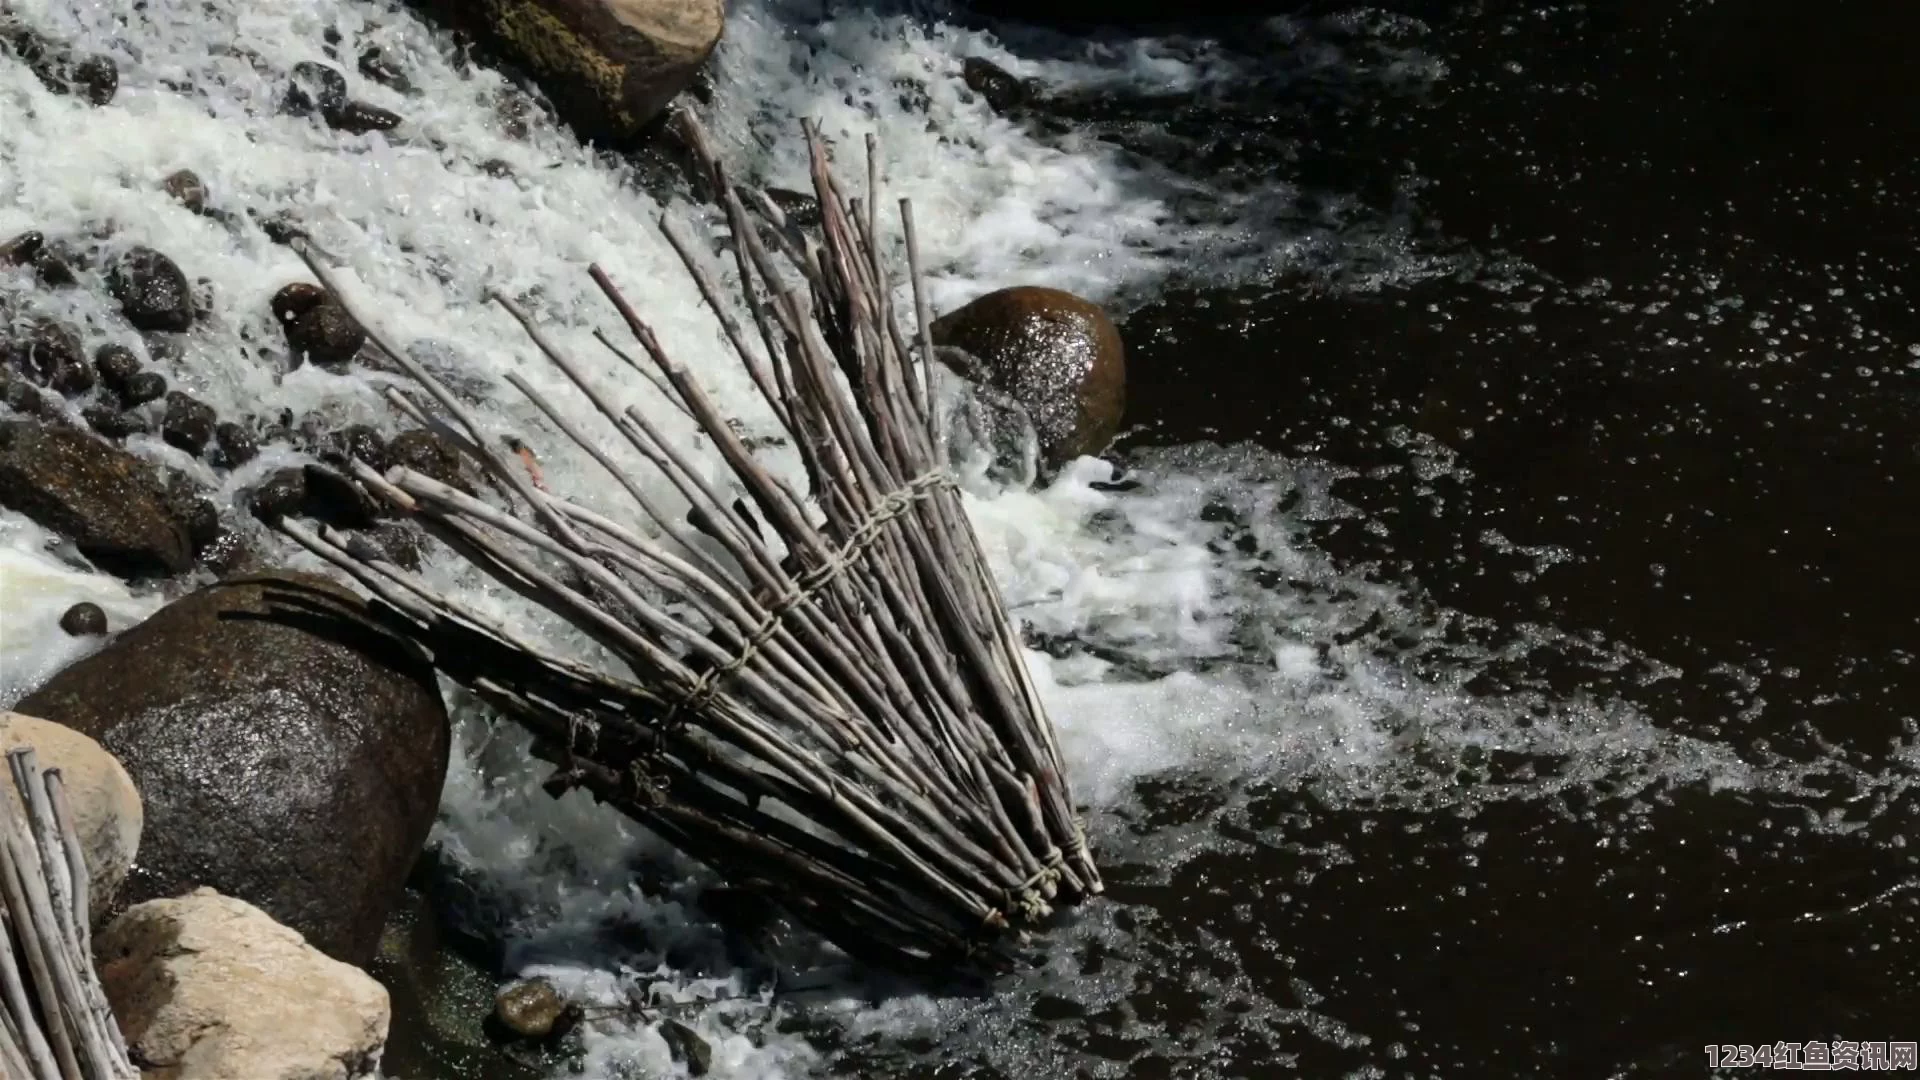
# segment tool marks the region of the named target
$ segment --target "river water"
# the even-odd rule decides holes
[[[770,1002],[697,903],[702,882],[582,796],[548,800],[518,738],[464,703],[437,844],[440,876],[465,891],[449,936],[609,1004],[649,984],[714,1046],[713,1077],[1704,1076],[1706,1044],[1920,1040],[1920,673],[1915,672],[1920,382],[1917,71],[1903,56],[1920,17],[1857,1],[1810,12],[1779,2],[1431,3],[1153,28],[1105,38],[986,23],[965,13],[743,0],[733,9],[705,115],[737,175],[804,188],[796,124],[810,116],[845,147],[878,133],[889,190],[914,199],[939,307],[1014,281],[1061,285],[1114,305],[1129,344],[1130,428],[1109,461],[1081,460],[1040,491],[975,490],[969,507],[1019,618],[1106,866],[1111,894],[1055,931],[1047,968],[985,1001],[842,981]],[[672,189],[540,122],[519,138],[499,116],[505,83],[397,7],[335,0],[144,6],[15,0],[23,17],[117,57],[122,90],[105,110],[49,95],[18,64],[0,63],[0,232],[89,233],[109,223],[213,281],[219,315],[167,374],[229,416],[287,408],[394,430],[372,376],[272,370],[242,344],[272,330],[266,298],[303,272],[286,248],[184,212],[156,189],[161,176],[190,166],[232,211],[295,209],[378,305],[384,323],[480,391],[489,422],[530,442],[554,487],[596,502],[593,473],[498,382],[507,370],[539,371],[485,288],[527,295],[567,342],[611,324],[582,270],[592,260],[635,287],[664,341],[752,425],[748,389],[653,225]],[[15,697],[77,648],[22,629],[88,597],[129,618],[160,602],[59,563],[33,526],[3,514],[6,695]],[[417,96],[356,80],[355,93],[409,117],[392,136],[345,137],[271,108],[285,69],[323,56],[326,30],[403,56]],[[610,1013],[590,1026],[576,1068],[608,1078],[676,1069],[656,1022]],[[519,1074],[502,1059],[443,1045],[404,1001],[388,1070],[395,1077]],[[959,69],[972,55],[1047,85],[1048,102],[1002,116],[964,89]],[[95,294],[42,297],[100,340],[138,341]],[[483,605],[507,603],[457,565],[430,557],[428,575]],[[219,481],[228,498],[285,461],[284,450]]]

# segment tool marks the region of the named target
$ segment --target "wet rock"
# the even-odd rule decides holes
[[[34,417],[50,425],[65,426],[68,422],[58,399],[46,394],[23,379],[13,377],[4,368],[0,366],[0,401],[15,412],[25,416]]]
[[[31,264],[45,249],[45,235],[38,231],[27,231],[0,243],[0,262],[12,266],[22,266]]]
[[[191,565],[192,549],[186,527],[172,515],[151,465],[84,432],[26,421],[0,422],[0,503],[21,513],[50,530],[71,539],[83,554],[111,572],[127,576],[162,575],[183,571]]]
[[[538,114],[537,108],[526,96],[517,93],[509,92],[496,99],[495,114],[503,132],[509,139],[524,140],[530,135],[530,125]]]
[[[108,629],[107,619],[104,610],[97,605],[90,602],[83,602],[74,605],[63,614],[59,622],[61,629],[69,635],[76,637],[105,635]]]
[[[370,538],[376,546],[391,562],[410,571],[419,571],[424,547],[425,534],[418,526],[408,522],[384,522],[373,531]]]
[[[197,555],[201,563],[219,579],[246,572],[258,572],[271,568],[263,564],[262,555],[249,543],[245,534],[238,530],[222,529],[212,542]]]
[[[707,1041],[690,1026],[678,1020],[668,1018],[661,1021],[660,1032],[675,1059],[684,1063],[690,1076],[697,1077],[706,1075],[711,1068],[712,1050]]]
[[[240,424],[227,421],[216,425],[214,435],[218,448],[218,464],[227,469],[240,468],[257,457],[259,450],[258,440],[251,430]]]
[[[117,65],[111,58],[104,56],[90,56],[75,64],[71,70],[70,82],[94,106],[104,106],[112,101],[117,91],[118,81]]]
[[[365,343],[366,333],[347,311],[318,286],[305,283],[293,283],[280,290],[272,300],[272,308],[283,327],[296,364],[309,361],[325,369],[337,372],[345,371]]]
[[[397,466],[405,467],[444,484],[472,493],[472,489],[464,477],[459,452],[442,438],[425,429],[414,429],[397,436],[387,447],[389,468]]]
[[[271,242],[282,245],[290,245],[294,239],[303,239],[309,236],[291,211],[283,211],[257,219],[257,223]]]
[[[96,921],[109,912],[138,855],[144,820],[141,796],[123,766],[95,740],[70,728],[27,714],[0,710],[0,757],[15,747],[31,746],[42,770],[59,768],[84,862],[90,874],[89,914]],[[16,814],[24,812],[11,780],[0,787]],[[88,633],[105,633],[105,616],[99,615],[99,628]],[[99,609],[84,603],[79,608]]]
[[[117,65],[106,56],[76,54],[68,45],[42,36],[11,17],[0,15],[0,40],[11,48],[50,92],[63,95],[77,93],[96,106],[109,104],[118,88]]]
[[[166,396],[168,392],[168,384],[165,378],[156,372],[141,371],[128,378],[120,392],[121,401],[124,407],[131,409]]]
[[[99,347],[94,354],[94,366],[107,388],[116,392],[123,392],[129,380],[141,371],[141,364],[135,353],[125,345],[110,343]]]
[[[1018,78],[992,62],[980,57],[968,57],[962,64],[962,77],[965,85],[979,95],[996,112],[1007,112],[1038,97],[1044,88],[1038,80]]]
[[[275,471],[247,494],[244,499],[251,513],[263,522],[273,524],[287,516],[301,514],[307,496],[307,489],[304,469],[297,467],[290,467]]]
[[[184,472],[163,468],[163,497],[171,514],[186,530],[191,548],[196,558],[223,534],[218,511],[195,481]]]
[[[7,366],[29,381],[70,397],[85,393],[95,385],[95,373],[89,365],[77,334],[70,327],[50,319],[38,318],[29,323],[24,332],[9,341],[0,342],[0,357],[4,357]]]
[[[66,287],[75,284],[77,280],[67,255],[48,244],[43,233],[35,230],[18,235],[0,244],[0,264],[16,266],[33,266],[40,281],[50,287]]]
[[[139,412],[122,410],[106,404],[95,404],[82,409],[82,417],[93,430],[104,438],[118,440],[139,434],[150,434],[153,430],[151,422]]]
[[[1052,468],[1080,455],[1100,453],[1117,433],[1124,411],[1125,387],[1124,353],[1118,331],[1102,308],[1070,293],[1049,288],[1022,286],[992,292],[934,321],[934,343],[962,350],[980,361],[981,371],[960,373],[1004,392],[1025,406],[1038,436],[1044,461]]]
[[[481,6],[485,31],[495,45],[532,73],[563,117],[586,139],[604,143],[622,143],[632,139],[691,83],[720,38],[724,24],[724,0],[503,0]]]
[[[115,262],[110,277],[110,287],[127,320],[139,330],[183,332],[191,328],[195,316],[192,292],[188,278],[170,258],[150,248],[136,247]]]
[[[356,459],[365,463],[376,471],[384,473],[389,466],[389,452],[385,441],[378,431],[367,425],[352,425],[325,437],[318,448],[322,460],[346,472],[351,472],[351,462]]]
[[[387,131],[399,126],[403,119],[400,115],[391,111],[359,101],[349,101],[339,109],[326,115],[326,120],[330,127],[351,134],[362,134],[373,131]]]
[[[270,299],[270,308],[277,320],[284,324],[294,320],[327,300],[328,295],[325,289],[315,284],[303,282],[294,282],[283,287]]]
[[[387,990],[364,972],[326,956],[256,906],[200,888],[184,896],[141,903],[114,920],[95,940],[101,983],[133,1058],[146,1067],[146,1076],[196,1080],[340,1080],[375,1075],[392,1017]]]
[[[302,508],[305,513],[327,524],[346,529],[361,529],[373,526],[386,508],[356,482],[339,472],[321,465],[308,465],[303,469],[306,495]]]
[[[536,978],[514,982],[501,989],[496,998],[494,1016],[504,1029],[519,1038],[538,1040],[552,1036],[567,1011],[567,1002],[548,980]]]
[[[229,579],[176,600],[96,653],[57,674],[18,707],[94,737],[122,762],[147,801],[141,860],[126,887],[129,904],[208,886],[258,906],[334,958],[361,965],[373,956],[387,911],[395,902],[433,822],[448,761],[450,727],[431,664],[389,631],[356,595],[323,577],[263,573]]]
[[[333,67],[315,62],[301,62],[294,65],[290,73],[288,86],[283,99],[283,109],[293,115],[306,116],[318,113],[324,117],[344,107],[348,100],[348,88],[345,76]]]
[[[377,46],[370,46],[362,51],[358,58],[357,68],[361,76],[403,93],[410,92],[413,87],[401,66],[384,50]]]
[[[213,408],[183,392],[176,390],[166,394],[166,408],[161,424],[162,437],[168,444],[197,457],[212,438],[218,419]]]
[[[203,214],[207,208],[207,190],[202,180],[192,170],[182,169],[169,175],[163,182],[163,187],[166,192],[195,214]]]

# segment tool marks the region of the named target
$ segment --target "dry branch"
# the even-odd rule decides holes
[[[1001,972],[1014,965],[1027,928],[1102,889],[1066,779],[1057,742],[950,472],[931,397],[931,337],[910,206],[900,202],[917,321],[909,335],[895,321],[877,214],[878,171],[870,141],[866,201],[843,197],[817,130],[805,128],[822,215],[818,237],[797,242],[765,194],[748,193],[764,219],[756,222],[709,153],[701,153],[730,232],[739,296],[756,334],[742,328],[687,231],[662,217],[660,225],[803,464],[805,495],[755,457],[721,409],[598,265],[588,271],[639,348],[633,353],[597,338],[702,430],[732,474],[719,484],[642,411],[619,403],[508,298],[495,296],[615,437],[612,442],[516,375],[508,381],[605,471],[656,533],[650,536],[533,486],[518,463],[502,458],[473,415],[351,298],[313,248],[298,247],[316,275],[441,410],[433,422],[510,497],[491,503],[401,467],[383,475],[357,462],[354,476],[489,574],[595,639],[630,669],[614,674],[560,656],[403,572],[357,538],[288,521],[281,528],[400,612],[442,669],[532,730],[539,753],[561,766],[549,789],[583,786],[736,882],[757,888],[854,955],[894,968]],[[616,446],[652,466],[652,483],[615,462]],[[662,504],[659,480],[691,509],[681,517]],[[427,408],[396,391],[394,404],[423,420]],[[708,145],[691,115],[681,115],[697,149]]]
[[[9,771],[26,813],[23,823],[8,800],[0,797],[0,1076],[25,1080],[136,1080],[137,1075],[94,969],[89,925],[89,879],[58,770],[40,771],[32,748],[21,747],[7,752]]]

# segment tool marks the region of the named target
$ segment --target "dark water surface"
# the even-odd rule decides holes
[[[1428,91],[1378,95],[1298,75],[1285,50],[1341,38],[1360,16],[1336,14],[1290,23],[1285,45],[1253,26],[1215,33],[1273,53],[1272,73],[1228,100],[1083,105],[1073,119],[1090,131],[1212,175],[1285,185],[1308,211],[1358,195],[1349,220],[1402,218],[1407,243],[1462,268],[1414,285],[1369,288],[1364,264],[1342,261],[1338,214],[1318,265],[1245,290],[1172,292],[1128,317],[1131,447],[1243,440],[1356,468],[1335,490],[1366,514],[1316,531],[1314,544],[1381,580],[1409,584],[1496,639],[1538,623],[1646,660],[1662,677],[1528,655],[1478,688],[1631,701],[1664,730],[1720,745],[1753,766],[1804,776],[1792,789],[1728,790],[1668,781],[1615,798],[1604,781],[1553,795],[1443,812],[1324,799],[1308,789],[1258,791],[1245,815],[1247,852],[1199,857],[1172,873],[1117,869],[1111,898],[1124,909],[1157,914],[1139,940],[1150,969],[1103,1039],[1074,1038],[1076,1050],[1130,1062],[1130,1076],[1704,1076],[1706,1044],[1920,1039],[1920,757],[1913,752],[1920,707],[1920,497],[1920,276],[1913,250],[1920,233],[1920,8],[1889,3],[1599,1],[1587,4],[1472,4],[1423,14],[1406,39],[1445,70]],[[1237,994],[1337,1019],[1343,1033],[1237,1025],[1188,976],[1225,952]],[[1214,1043],[1153,1052],[1127,1040],[1129,1014]],[[1456,449],[1460,468],[1429,482],[1413,467],[1424,434]],[[1460,764],[1464,784],[1499,784],[1498,754]],[[957,1061],[923,1076],[1036,1075]],[[1563,557],[1541,571],[1512,546],[1559,548]],[[1169,793],[1154,801],[1172,819],[1192,798]]]

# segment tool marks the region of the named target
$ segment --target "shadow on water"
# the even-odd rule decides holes
[[[1069,118],[1083,132],[1151,153],[1158,118],[1171,166],[1266,175],[1304,197],[1346,192],[1379,218],[1411,209],[1417,249],[1450,259],[1451,273],[1384,285],[1317,272],[1284,273],[1254,288],[1177,290],[1127,316],[1132,424],[1122,449],[1239,439],[1351,468],[1334,490],[1363,516],[1311,526],[1314,545],[1372,579],[1412,583],[1437,605],[1515,629],[1537,623],[1657,659],[1665,678],[1523,670],[1558,693],[1627,700],[1664,729],[1798,779],[1773,789],[1721,790],[1709,781],[1596,784],[1453,812],[1324,798],[1308,787],[1262,792],[1236,814],[1180,810],[1203,794],[1149,787],[1148,803],[1242,846],[1165,867],[1117,867],[1114,904],[1155,926],[1136,941],[1143,972],[1123,1008],[1069,1038],[1133,1076],[1703,1076],[1706,1044],[1920,1039],[1920,869],[1916,869],[1919,577],[1920,339],[1911,248],[1920,231],[1920,71],[1903,53],[1920,29],[1920,10],[1862,2],[1828,5],[1597,2],[1454,4],[1418,29],[1416,46],[1446,72],[1428,92],[1373,98],[1261,82],[1229,104],[1096,102]],[[1337,1019],[1341,1032],[1223,1022],[1199,975],[1225,956],[1236,994]],[[1160,1023],[1181,1051],[1128,1040],[1130,1022]],[[986,1064],[953,1064],[925,1075],[994,1077]]]

